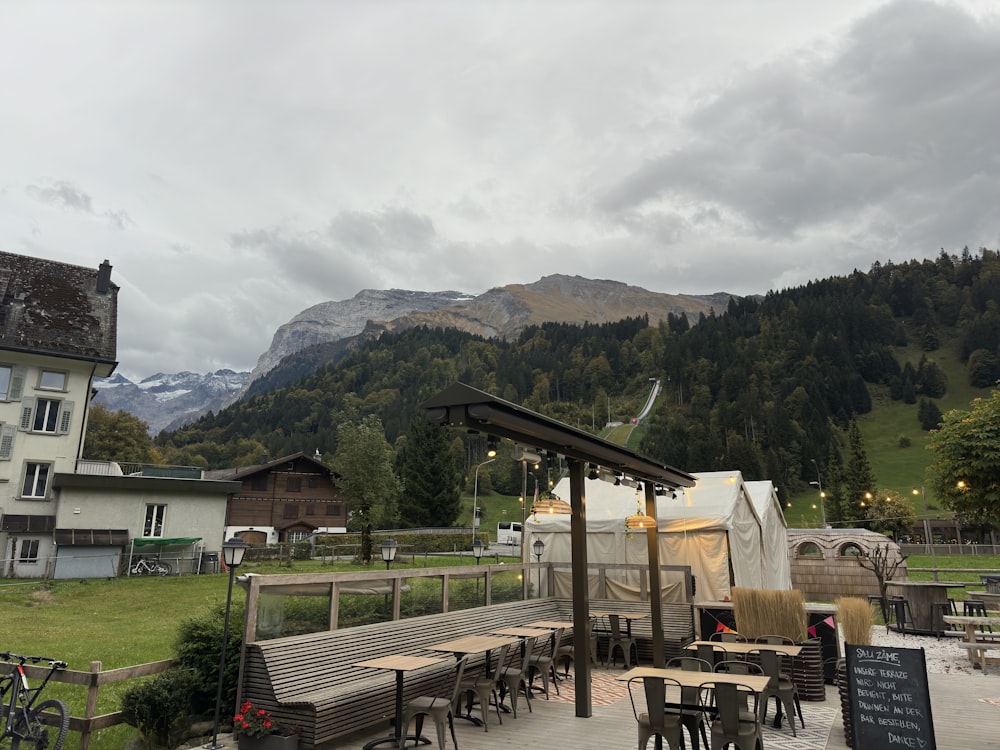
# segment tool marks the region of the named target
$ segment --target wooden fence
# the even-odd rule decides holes
[[[103,671],[101,661],[90,662],[90,671],[82,671],[65,669],[57,671],[51,679],[50,684],[54,682],[85,687],[87,691],[84,716],[70,716],[69,727],[71,731],[80,733],[80,750],[88,750],[92,733],[107,728],[124,723],[122,712],[118,711],[97,715],[99,688],[102,686],[162,673],[172,665],[172,660],[163,660],[144,664]],[[50,672],[48,667],[25,665],[24,669],[28,677],[34,680],[42,680]],[[0,671],[7,673],[14,668],[14,664],[0,664]]]

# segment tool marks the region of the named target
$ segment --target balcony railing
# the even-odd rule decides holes
[[[76,462],[76,474],[103,476],[133,476],[190,479],[203,479],[203,472],[200,467],[130,462],[99,461],[95,460],[81,459]]]

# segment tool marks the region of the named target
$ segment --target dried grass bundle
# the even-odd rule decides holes
[[[732,590],[733,612],[738,632],[752,639],[766,635],[783,635],[798,643],[806,641],[806,616],[804,598],[800,590],[776,590],[741,588],[737,587]]]
[[[871,645],[871,632],[874,621],[874,609],[866,600],[856,597],[843,597],[835,600],[838,612],[838,617],[845,642],[854,645]]]

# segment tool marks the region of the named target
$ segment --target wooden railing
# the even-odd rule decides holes
[[[52,676],[50,683],[55,682],[85,687],[87,691],[84,716],[70,716],[69,727],[71,731],[80,733],[80,750],[88,750],[92,732],[124,723],[122,711],[117,711],[98,715],[98,691],[102,686],[165,672],[173,664],[170,659],[145,664],[108,670],[102,670],[102,662],[96,661],[90,663],[90,671],[82,671],[65,669],[59,670]],[[29,678],[43,680],[50,670],[46,667],[25,665],[24,669]],[[0,672],[6,673],[13,670],[14,664],[0,664]]]

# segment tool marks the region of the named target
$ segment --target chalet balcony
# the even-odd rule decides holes
[[[76,462],[76,474],[99,476],[125,476],[194,479],[203,479],[203,470],[199,467],[127,462],[102,461],[82,459]]]

